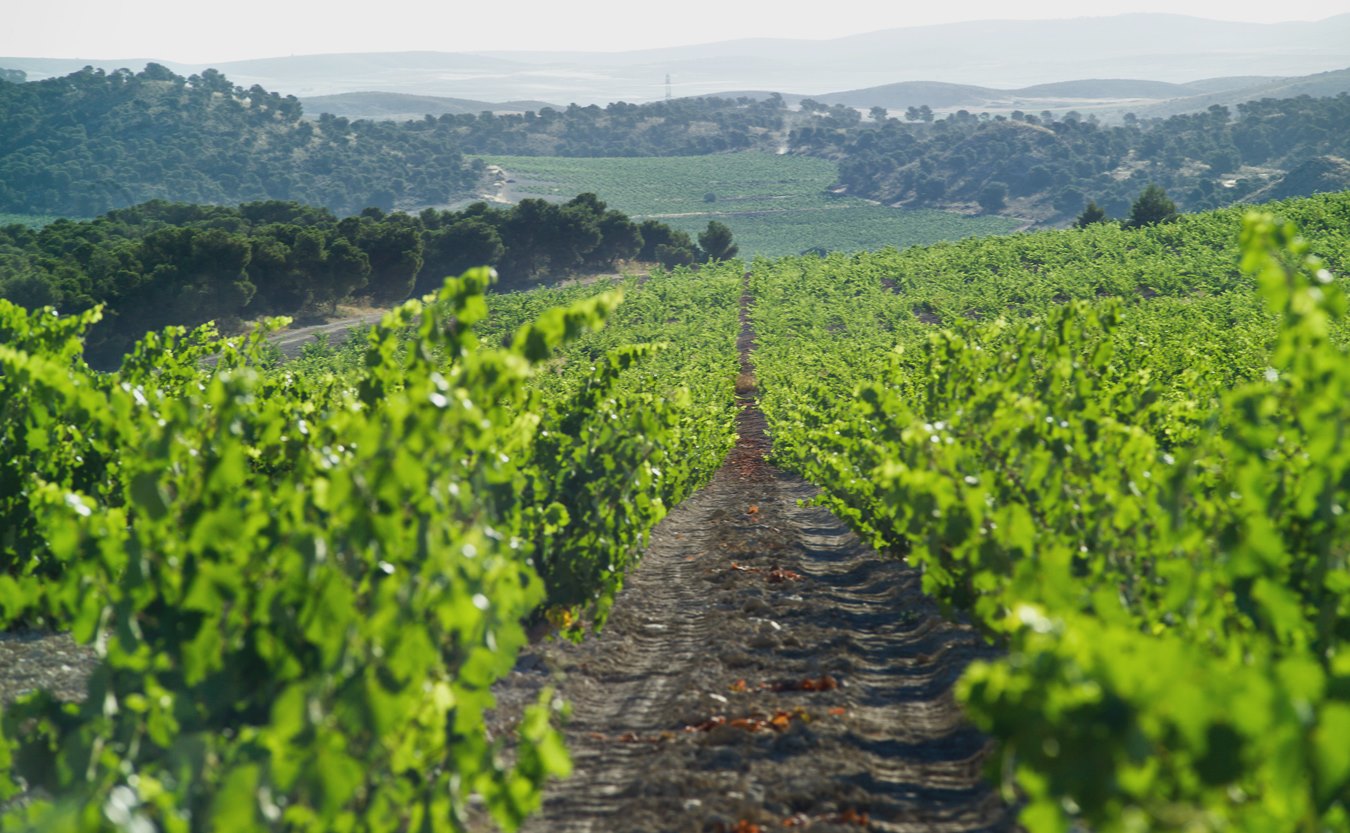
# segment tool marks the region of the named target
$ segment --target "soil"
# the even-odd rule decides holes
[[[327,337],[329,344],[335,346],[341,343],[350,331],[359,327],[375,325],[386,314],[387,310],[376,309],[318,324],[288,329],[272,335],[269,339],[288,360],[301,355],[305,346],[313,342],[321,336]]]
[[[765,462],[770,447],[763,416],[753,403],[752,334],[742,315],[739,440],[709,485],[682,503],[654,530],[642,561],[631,573],[603,632],[578,645],[556,639],[528,647],[514,673],[500,683],[495,730],[507,731],[511,716],[548,684],[556,687],[573,711],[564,729],[575,767],[571,778],[549,784],[542,811],[527,821],[524,831],[710,831],[744,833],[799,827],[816,831],[955,831],[1012,829],[1011,811],[980,776],[992,745],[963,719],[951,688],[969,661],[991,654],[970,627],[946,620],[921,592],[918,572],[865,546],[840,520],[823,508],[801,505],[816,493],[811,485]]]
[[[70,702],[82,700],[85,695],[86,682],[99,661],[92,647],[77,644],[68,634],[30,629],[22,629],[6,632],[0,631],[0,707],[34,690],[46,690],[59,699]]]

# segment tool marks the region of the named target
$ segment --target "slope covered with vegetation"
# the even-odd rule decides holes
[[[211,69],[186,79],[152,63],[140,72],[91,70],[31,83],[0,82],[0,116],[8,127],[0,145],[0,212],[89,216],[152,199],[218,203],[282,198],[322,206],[338,214],[444,205],[473,191],[482,168],[460,154],[572,157],[666,157],[758,150],[818,156],[839,164],[836,180],[852,194],[890,205],[1000,213],[1051,223],[1072,218],[1090,198],[1118,217],[1148,181],[1165,186],[1187,211],[1218,207],[1248,197],[1295,168],[1319,157],[1346,157],[1350,97],[1269,99],[1164,119],[1134,119],[1109,127],[1076,116],[956,114],[936,120],[929,106],[911,107],[900,120],[875,107],[866,121],[855,108],[805,99],[792,111],[780,96],[680,99],[636,105],[545,107],[516,114],[447,114],[397,123],[347,119],[326,114],[306,121],[299,100],[255,87],[245,90]]]
[[[213,70],[186,79],[152,63],[140,72],[91,70],[31,83],[0,83],[0,119],[6,126],[0,141],[0,211],[86,217],[153,199],[208,203],[232,203],[268,199],[294,200],[352,214],[370,206],[391,208],[397,200],[438,205],[470,187],[475,175],[463,164],[457,142],[446,128],[328,118],[313,122],[303,120],[300,102],[256,87],[244,90]]]
[[[499,193],[514,199],[527,197],[558,199],[588,188],[605,195],[608,204],[637,218],[653,219],[694,235],[712,220],[726,224],[734,234],[742,256],[780,256],[800,253],[804,250],[847,251],[926,244],[976,235],[1005,233],[1018,227],[1019,221],[1001,217],[975,217],[935,210],[896,210],[852,196],[830,193],[836,174],[835,165],[826,159],[801,155],[750,151],[741,153],[667,157],[596,157],[487,156],[484,160],[497,167]]]
[[[232,203],[268,199],[294,200],[349,215],[368,207],[440,206],[472,190],[478,171],[462,159],[461,152],[600,156],[699,154],[754,147],[767,132],[781,129],[781,103],[697,99],[638,106],[578,107],[513,115],[446,115],[398,123],[320,115],[317,120],[304,120],[300,101],[255,86],[244,90],[213,69],[185,78],[153,63],[140,72],[87,70],[27,84],[0,81],[0,116],[7,128],[0,142],[0,212],[86,217],[153,199],[210,203]]]
[[[1322,156],[1345,157],[1350,151],[1350,93],[1331,98],[1266,99],[1239,105],[1236,113],[1217,105],[1202,113],[1109,126],[1070,115],[1063,117],[1019,113],[991,118],[962,111],[942,119],[916,111],[903,120],[847,124],[832,114],[819,114],[814,123],[792,131],[793,152],[822,154],[839,160],[839,180],[852,193],[894,204],[922,207],[975,206],[992,213],[1004,210],[1047,221],[1071,219],[1092,199],[1117,218],[1127,213],[1130,200],[1149,182],[1164,186],[1184,210],[1197,211],[1235,203],[1297,166]]]
[[[1029,830],[1350,830],[1350,562],[1344,506],[1350,499],[1350,445],[1345,436],[1350,334],[1343,275],[1350,262],[1350,194],[1274,204],[1279,216],[1230,211],[1188,216],[1175,224],[1131,231],[1108,226],[873,255],[759,262],[754,270],[757,373],[779,460],[824,488],[823,501],[884,551],[921,568],[925,590],[949,607],[967,612],[1006,656],[971,666],[957,690],[974,720],[1001,741],[999,774],[1007,798],[1025,801],[1020,820]]]

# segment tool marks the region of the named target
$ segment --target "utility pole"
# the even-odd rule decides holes
[[[665,79],[665,99],[669,102],[672,98],[671,76],[667,72]]]

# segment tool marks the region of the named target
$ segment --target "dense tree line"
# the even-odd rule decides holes
[[[88,357],[97,364],[111,364],[144,332],[171,324],[196,325],[212,319],[228,323],[267,314],[304,314],[328,310],[355,293],[384,304],[439,287],[445,277],[479,265],[497,266],[506,289],[522,288],[578,272],[607,270],[646,253],[655,260],[662,245],[680,255],[674,262],[733,257],[736,249],[725,226],[705,232],[706,254],[683,234],[651,220],[639,225],[589,193],[562,204],[530,199],[510,208],[496,209],[480,202],[460,212],[427,209],[418,215],[372,209],[341,219],[328,210],[292,202],[264,201],[226,207],[157,201],[111,212],[93,221],[59,220],[37,231],[17,224],[0,228],[0,296],[27,307],[52,306],[66,314],[105,304],[105,319],[91,334]]]
[[[1350,155],[1350,94],[1329,98],[1266,99],[1238,105],[1236,117],[1227,107],[1215,106],[1204,112],[1148,121],[1127,116],[1123,124],[1109,126],[1070,113],[1061,118],[1015,112],[1009,117],[960,111],[939,120],[915,107],[902,119],[888,118],[848,125],[829,111],[791,132],[792,151],[828,156],[839,160],[839,181],[849,192],[895,204],[929,208],[971,203],[990,213],[1000,211],[1012,200],[1022,200],[1024,209],[1061,219],[1075,217],[1090,199],[1113,217],[1130,211],[1131,201],[1149,182],[1165,187],[1183,209],[1193,211],[1228,205],[1251,195],[1267,182],[1254,169],[1288,170],[1314,157]]]
[[[605,107],[571,105],[561,111],[548,108],[523,114],[443,115],[436,123],[453,125],[466,153],[583,157],[696,155],[766,147],[771,134],[782,133],[787,107],[777,94],[764,99],[686,98],[642,104],[613,103]]]
[[[0,212],[89,216],[155,199],[220,204],[272,199],[300,201],[348,215],[365,209],[442,204],[469,191],[477,178],[479,162],[466,162],[461,153],[585,156],[694,155],[751,148],[782,128],[785,106],[777,95],[767,100],[685,99],[641,105],[578,106],[512,115],[449,115],[402,122],[351,120],[329,114],[306,120],[299,100],[254,86],[244,90],[213,69],[184,78],[155,63],[141,71],[86,69],[68,76],[23,84],[17,74],[0,82]]]
[[[339,213],[354,213],[372,205],[388,210],[398,204],[437,204],[469,188],[477,176],[460,155],[458,138],[447,124],[411,122],[405,125],[324,117],[316,122],[305,120],[299,100],[254,87],[244,90],[213,69],[185,78],[154,63],[140,72],[87,69],[67,76],[28,83],[0,83],[0,212],[89,216],[155,199],[218,204],[270,199],[293,200],[322,206]]]

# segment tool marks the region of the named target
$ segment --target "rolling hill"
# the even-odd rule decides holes
[[[1236,23],[1165,14],[1129,14],[1106,17],[1029,21],[985,21],[892,29],[827,40],[751,39],[625,52],[520,52],[446,53],[431,52],[307,55],[222,63],[212,65],[245,87],[257,84],[280,93],[306,97],[372,90],[488,101],[541,100],[583,104],[656,100],[665,96],[665,75],[672,75],[675,95],[704,95],[739,89],[793,90],[816,97],[831,91],[864,89],[904,79],[941,78],[948,83],[1003,88],[1049,84],[1075,78],[1138,78],[1175,84],[1231,76],[1299,76],[1350,66],[1350,13],[1320,21],[1267,24]],[[34,79],[73,72],[85,66],[140,68],[147,60],[0,58],[0,66],[24,70]],[[202,71],[206,66],[159,62],[184,75]]]
[[[1273,79],[1247,87],[1170,100],[1139,109],[1136,115],[1164,117],[1177,114],[1204,110],[1211,106],[1218,105],[1233,108],[1239,103],[1268,98],[1291,98],[1303,95],[1314,97],[1334,96],[1350,91],[1350,68],[1297,77]]]
[[[353,92],[324,96],[318,96],[300,99],[307,117],[316,118],[323,113],[352,119],[401,120],[419,119],[427,116],[478,114],[485,111],[495,113],[521,113],[532,110],[537,111],[546,107],[563,109],[557,105],[541,101],[514,101],[497,103],[477,100],[383,92]]]
[[[814,96],[826,104],[841,104],[862,109],[880,105],[893,111],[926,105],[940,112],[961,109],[999,113],[1021,110],[1028,112],[1047,110],[1059,113],[1072,109],[1097,115],[1108,120],[1117,120],[1127,112],[1143,117],[1164,117],[1207,110],[1213,104],[1235,108],[1239,103],[1267,98],[1290,98],[1299,96],[1326,97],[1350,91],[1350,68],[1304,76],[1277,78],[1257,76],[1206,79],[1184,84],[1135,79],[1085,79],[1006,89],[935,82],[905,82]]]

